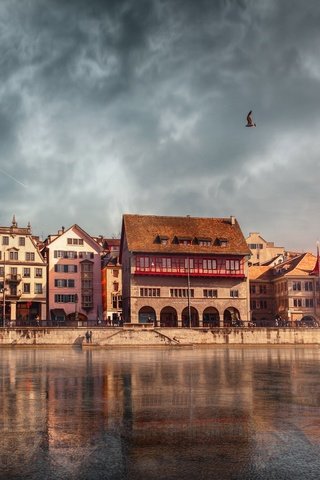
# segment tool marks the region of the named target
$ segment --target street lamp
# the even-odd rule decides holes
[[[78,311],[77,307],[78,303],[78,294],[75,294],[75,298],[74,296],[75,302],[75,321],[78,322]]]

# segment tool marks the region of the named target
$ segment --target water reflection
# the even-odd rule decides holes
[[[294,348],[237,348],[145,350],[0,349],[0,375],[1,429],[0,446],[0,479],[158,479],[283,479],[318,478],[320,467],[320,398],[319,367],[320,353],[318,347]]]

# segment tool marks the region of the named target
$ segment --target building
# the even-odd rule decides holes
[[[108,325],[118,325],[122,318],[122,271],[119,258],[120,239],[104,239],[104,248],[106,249],[106,253],[102,259],[102,293],[103,315],[104,323]]]
[[[123,215],[120,251],[123,279],[122,296],[123,316],[125,322],[140,323],[152,322],[161,326],[218,326],[240,324],[249,320],[249,287],[247,267],[250,251],[236,219],[232,216],[228,218],[204,218],[139,215]]]
[[[76,224],[65,230],[63,226],[57,234],[48,236],[45,242],[45,254],[48,265],[48,310],[47,315],[52,325],[69,325],[96,324],[102,317],[101,272],[101,256],[102,246]]]
[[[0,279],[1,301],[1,314],[2,326],[4,323],[4,316],[6,322],[13,326],[38,324],[46,320],[46,263],[38,247],[38,238],[32,235],[30,223],[27,227],[19,227],[14,216],[10,227],[0,227]]]
[[[251,255],[250,262],[251,265],[261,265],[274,259],[278,257],[277,262],[280,263],[284,259],[285,251],[284,247],[279,247],[275,246],[273,242],[268,242],[257,232],[251,232],[246,239],[247,244],[251,251]]]
[[[251,304],[251,316],[253,321],[262,326],[275,325],[276,319],[278,324],[283,325],[310,324],[320,323],[319,268],[317,259],[312,253],[303,253],[274,266],[251,266],[249,269]]]
[[[250,297],[250,301],[251,321],[257,326],[269,326],[274,325],[274,321],[276,316],[273,276],[271,266],[250,266],[249,269]]]

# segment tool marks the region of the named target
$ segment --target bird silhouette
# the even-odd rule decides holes
[[[252,111],[251,109],[247,116],[247,123],[246,127],[256,127],[256,125],[253,121],[252,115]]]

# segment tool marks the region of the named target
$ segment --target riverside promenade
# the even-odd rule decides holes
[[[75,328],[57,327],[0,328],[0,347],[35,346],[39,347],[54,346],[67,346],[113,348],[122,347],[142,347],[147,346],[160,347],[164,346],[173,347],[183,347],[190,346],[194,347],[232,345],[320,345],[320,328],[263,328],[257,327],[245,328],[157,328],[152,325],[138,326],[127,324],[123,327],[79,327]],[[92,333],[92,343],[87,343],[85,334],[89,329]]]

